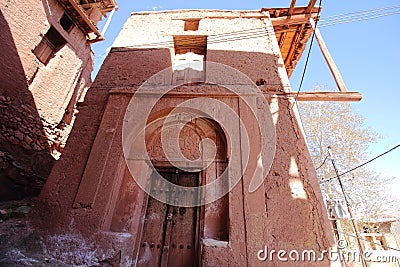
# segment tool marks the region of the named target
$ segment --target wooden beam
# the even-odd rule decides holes
[[[294,8],[295,6],[296,0],[292,0],[288,11],[288,16],[290,17],[293,13]]]
[[[87,15],[79,5],[73,0],[68,0],[68,1],[71,5],[87,24],[93,32],[97,35],[97,39],[103,39],[102,35],[101,34],[97,28],[93,23],[88,17]]]
[[[315,37],[318,43],[322,53],[324,57],[333,76],[339,90],[339,91],[343,92],[347,92],[348,91],[342,78],[340,73],[329,52],[320,32],[318,28],[316,28],[313,18],[310,18],[310,23],[314,31],[315,35]]]
[[[290,45],[290,48],[285,59],[284,60],[285,66],[288,67],[290,62],[292,61],[293,54],[294,54],[297,48],[297,45],[302,34],[304,27],[304,25],[300,25],[302,26],[297,26],[298,28],[293,37],[292,41]]]
[[[278,42],[280,48],[282,48],[282,47],[284,43],[284,42],[287,32],[282,32],[279,40],[279,44]]]
[[[283,93],[269,92],[278,96],[294,97],[299,101],[321,101],[344,102],[358,102],[362,99],[362,95],[358,92],[323,92],[317,91],[319,92],[301,92],[298,94],[295,92]]]
[[[287,26],[295,24],[304,24],[309,22],[309,20],[312,16],[312,14],[299,14],[301,15],[285,16],[277,18],[271,18],[272,25],[275,27],[280,26]]]
[[[102,5],[98,2],[93,2],[95,3],[87,3],[81,4],[81,7],[85,9],[97,7],[99,7]]]
[[[315,5],[317,0],[310,0],[310,1],[307,7],[305,12],[306,14],[310,14],[312,10]]]
[[[323,101],[342,102],[358,102],[362,99],[362,95],[358,92],[300,92],[297,98],[297,101]]]

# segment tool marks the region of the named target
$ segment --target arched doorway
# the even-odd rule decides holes
[[[163,203],[149,196],[146,211],[139,252],[138,262],[138,266],[198,266],[198,249],[199,211],[198,207],[181,207],[178,202],[175,206]],[[176,169],[174,170],[163,169],[157,170],[166,180],[182,186],[191,187],[198,186],[199,174],[196,172],[180,172]],[[162,189],[155,186],[151,190],[157,190]]]
[[[144,199],[143,212],[143,222],[138,250],[137,266],[200,266],[200,240],[205,236],[228,241],[228,198],[224,197],[212,205],[219,208],[210,212],[207,206],[197,207],[182,207],[179,203],[167,204],[154,199],[151,194]],[[226,142],[223,131],[215,122],[205,118],[196,118],[182,125],[179,117],[169,122],[165,128],[165,117],[154,116],[159,118],[149,123],[146,133],[146,146],[153,168],[151,175],[159,174],[166,180],[178,185],[186,187],[198,187],[219,178],[226,168],[227,154]],[[179,157],[173,158],[175,148],[169,140],[163,140],[162,136],[174,136],[172,132],[179,128],[179,149],[187,160],[181,162]],[[149,179],[156,182],[150,185],[152,192],[162,192],[172,197],[180,192],[172,190],[166,190],[165,183],[161,181]],[[209,138],[215,145],[216,151],[212,162],[207,162],[208,148],[204,147],[201,141]],[[184,197],[201,198],[201,192],[193,190],[193,194]],[[164,150],[170,150],[167,157]]]

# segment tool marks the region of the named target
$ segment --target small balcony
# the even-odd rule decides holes
[[[117,5],[116,0],[57,0],[64,8],[66,12],[74,23],[88,36],[89,42],[95,42],[99,41],[104,40],[104,38],[97,27],[97,22],[101,20],[103,16],[106,17],[106,14],[111,11],[118,8]]]

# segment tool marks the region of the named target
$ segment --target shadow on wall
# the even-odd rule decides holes
[[[117,101],[110,104],[110,89],[119,85],[132,87],[139,85],[159,71],[171,66],[170,49],[148,49],[132,55],[132,49],[120,49],[119,52],[112,52],[105,60],[94,82],[85,95],[85,100],[78,105],[78,113],[74,124],[61,158],[55,164],[33,210],[32,223],[38,227],[50,232],[69,231],[71,219],[73,219],[75,228],[80,230],[86,236],[93,236],[101,220],[98,214],[93,213],[93,209],[89,208],[70,209],[74,204],[82,180],[86,178],[101,180],[103,176],[110,177],[115,174],[116,165],[109,167],[107,159],[115,157],[115,160],[123,155],[119,148],[122,140],[114,140],[110,135],[109,127],[113,128],[121,122],[118,118],[119,110],[124,114],[131,96],[122,95]],[[90,185],[90,189],[83,194],[89,198],[96,194],[97,182]],[[108,187],[105,196],[99,197],[97,201],[107,200],[103,206],[110,206],[107,196],[115,192]],[[105,140],[99,140],[95,143],[96,136],[101,134]],[[119,127],[116,136],[120,137],[122,131]],[[142,62],[145,62],[151,66],[147,69]],[[112,153],[105,155],[103,151],[112,151]],[[110,125],[100,125],[102,122]],[[131,200],[132,195],[126,196]]]
[[[153,75],[171,66],[171,57],[169,49],[143,49],[113,48],[101,68],[93,85],[88,92],[83,103],[79,105],[79,113],[61,159],[57,161],[42,192],[32,212],[32,224],[42,231],[53,233],[79,232],[85,239],[95,243],[105,251],[122,251],[131,257],[140,233],[139,224],[144,212],[142,191],[135,183],[125,165],[122,148],[122,125],[125,112],[132,95],[123,93],[110,94],[110,89],[117,87],[132,88],[139,86]],[[260,195],[266,199],[261,208],[265,208],[267,217],[265,224],[268,235],[268,239],[256,241],[262,243],[258,248],[255,243],[249,244],[258,250],[265,244],[274,249],[312,248],[319,249],[317,245],[327,249],[330,238],[326,238],[325,230],[329,229],[324,220],[319,190],[310,156],[307,151],[307,147],[288,99],[277,98],[274,105],[277,139],[275,159],[267,178],[264,182],[265,192]],[[264,82],[263,90],[282,90],[282,81],[276,72],[274,55],[239,51],[221,51],[209,50],[206,59],[229,64],[246,74],[255,82],[261,78]],[[240,207],[231,202],[231,207],[237,216],[233,216],[227,219],[230,225],[235,225],[229,231],[229,238],[236,238],[234,243],[246,242],[242,229],[246,218]],[[234,200],[236,204],[244,202],[241,192]],[[241,258],[244,252],[238,249],[234,251]],[[65,251],[72,249],[63,243]],[[294,186],[290,187],[291,181],[295,181]]]
[[[92,205],[100,209],[106,208],[112,210],[111,203],[107,198],[110,194],[121,194],[123,201],[130,202],[135,204],[125,206],[119,212],[132,217],[132,209],[136,207],[135,198],[137,193],[124,195],[123,189],[127,185],[118,185],[96,190],[97,184],[99,187],[102,181],[114,181],[116,175],[118,175],[117,166],[113,160],[122,156],[122,151],[119,150],[121,142],[120,135],[122,118],[131,97],[129,94],[117,94],[110,98],[109,90],[116,87],[130,87],[134,88],[142,84],[153,75],[171,66],[171,54],[168,48],[150,48],[146,49],[124,48],[113,48],[105,60],[94,82],[85,97],[85,101],[78,106],[79,112],[61,159],[57,161],[42,191],[35,208],[37,223],[48,230],[58,231],[68,229],[72,217],[77,228],[85,235],[91,235],[101,227],[103,211],[98,211],[88,207]],[[231,65],[248,76],[255,82],[260,79],[271,83],[269,90],[282,90],[276,72],[266,74],[265,69],[275,63],[275,57],[271,54],[237,51],[226,51],[208,50],[207,59]],[[96,200],[96,205],[91,201],[82,203],[81,208],[70,209],[76,200],[78,190],[83,190],[82,195],[86,198]],[[79,189],[85,179],[92,180],[86,190]],[[255,62],[260,62],[263,69],[254,69]],[[114,131],[119,134],[113,135]],[[104,194],[99,192],[105,190]],[[86,225],[91,225],[90,229]],[[97,203],[105,201],[101,204]]]
[[[1,31],[0,38],[0,56],[1,60],[0,65],[0,200],[4,200],[19,199],[28,196],[34,196],[38,194],[43,186],[48,175],[54,163],[54,159],[48,152],[48,144],[46,135],[33,98],[29,89],[29,85],[9,25],[1,10],[0,11],[0,27]]]
[[[79,70],[76,70],[80,73],[72,73],[71,71],[74,67],[72,64],[67,67],[58,65],[57,67],[59,71],[54,78],[56,79],[60,77],[70,77],[75,76],[72,86],[67,81],[61,87],[66,90],[67,86],[71,86],[68,90],[73,90],[72,94],[69,97],[65,95],[62,97],[66,97],[65,101],[69,101],[61,120],[57,126],[52,125],[53,128],[57,128],[63,130],[65,126],[73,124],[75,117],[75,110],[77,102],[84,97],[86,90],[91,85],[91,73],[93,70],[93,64],[92,51],[89,44],[83,38],[80,44],[77,38],[80,33],[84,36],[80,29],[79,34],[77,32],[78,27],[70,20],[66,22],[62,23],[66,13],[67,12],[63,11],[63,16],[58,20],[56,8],[52,8],[54,4],[48,0],[41,0],[45,14],[51,25],[60,24],[64,30],[64,34],[62,44],[55,50],[55,54],[50,58],[54,58],[56,53],[59,53],[64,56],[67,49],[68,50],[73,51],[76,57],[81,61]],[[63,149],[59,147],[59,140],[51,140],[51,137],[48,142],[52,143],[51,150],[56,150],[61,153]],[[63,57],[63,62],[68,62],[68,57]],[[86,44],[85,52],[82,52],[83,44]],[[60,86],[60,84],[54,84],[54,86]],[[64,39],[67,35],[69,39]],[[58,29],[55,31],[63,30],[63,29]]]

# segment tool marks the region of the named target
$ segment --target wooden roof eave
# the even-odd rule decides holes
[[[270,16],[271,19],[276,18],[287,16],[291,16],[298,15],[306,14],[307,8],[307,7],[300,6],[298,7],[294,7],[292,12],[290,15],[289,12],[290,8],[262,8],[261,11],[265,12],[269,12]],[[309,13],[307,14],[317,14],[319,9],[320,9],[319,6],[314,6],[316,7],[311,8]]]
[[[85,35],[89,37],[89,33],[94,33],[96,36],[96,38],[87,40],[90,42],[95,42],[99,41],[104,40],[104,38],[97,27],[94,23],[88,16],[84,9],[77,3],[73,0],[58,0],[75,24],[85,33]]]
[[[103,0],[102,3],[102,13],[104,17],[107,17],[107,13],[112,11],[113,10],[118,10],[118,6],[116,2],[116,0]]]
[[[306,47],[306,43],[313,33],[318,44],[337,85],[339,92],[300,92],[296,93],[290,92],[280,92],[282,97],[293,97],[299,101],[337,101],[341,102],[348,101],[359,101],[363,98],[361,94],[357,92],[349,92],[346,87],[338,69],[331,56],[323,40],[318,28],[316,26],[316,22],[319,18],[320,7],[314,7],[316,0],[310,0],[308,7],[293,7],[296,0],[292,0],[291,4],[289,8],[283,8],[261,9],[269,12],[272,23],[288,76],[290,77],[295,67]]]
[[[308,6],[304,7],[292,7],[286,8],[263,8],[262,11],[268,11],[270,15],[271,20],[275,33],[277,36],[278,42],[288,75],[290,77],[306,46],[306,44],[311,35],[313,30],[310,24],[310,18],[318,21],[318,12],[320,11],[320,7],[312,7]]]

